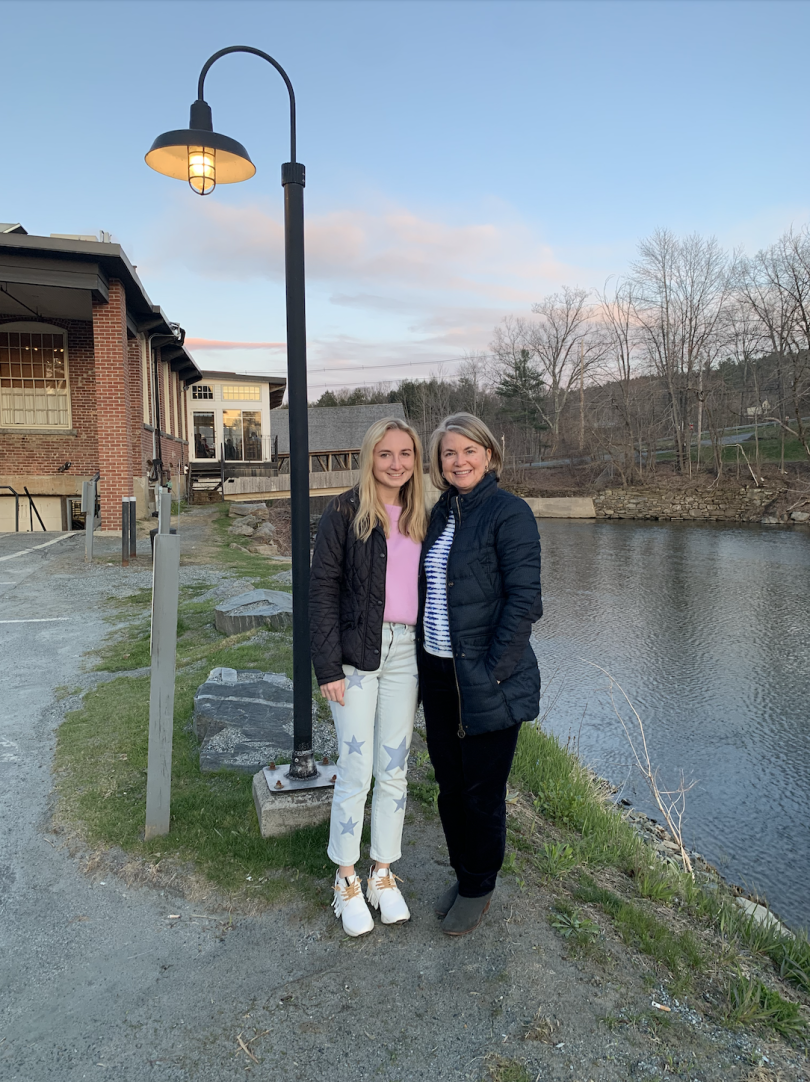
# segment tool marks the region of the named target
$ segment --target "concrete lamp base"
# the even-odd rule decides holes
[[[334,766],[319,766],[317,777],[307,781],[293,781],[286,776],[287,766],[267,767],[253,776],[253,796],[262,837],[277,837],[301,828],[318,824],[329,818],[333,795]]]

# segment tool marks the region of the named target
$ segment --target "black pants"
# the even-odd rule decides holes
[[[457,874],[460,896],[473,898],[492,892],[504,858],[506,835],[506,786],[521,725],[480,735],[459,737],[459,700],[452,658],[438,658],[425,652],[421,673],[421,687],[425,713],[427,745],[439,787],[438,807],[448,847],[450,862]]]

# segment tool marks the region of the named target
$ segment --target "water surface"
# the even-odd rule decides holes
[[[697,783],[687,798],[684,837],[729,879],[760,892],[787,922],[810,926],[810,536],[806,531],[728,525],[542,520],[544,615],[532,636],[544,681],[544,707],[550,707],[545,725],[559,736],[577,741],[583,760],[620,786],[634,805],[660,819],[638,773],[606,690],[606,678],[586,662],[602,665],[623,685],[644,722],[653,763],[660,768],[662,787],[677,783],[681,772]]]

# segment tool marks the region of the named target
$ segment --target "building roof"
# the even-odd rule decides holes
[[[132,334],[145,333],[156,336],[155,345],[161,349],[161,355],[187,384],[197,382],[201,376],[198,367],[183,345],[184,331],[170,322],[160,307],[152,303],[129,260],[120,245],[109,242],[28,235],[19,224],[0,226],[0,314],[28,316],[92,319],[92,301],[108,301],[110,277],[119,280],[124,287],[127,305],[127,327]]]
[[[228,379],[236,382],[257,383],[267,383],[286,386],[286,377],[262,373],[238,373],[227,371],[201,370],[201,377],[208,379]]]
[[[365,405],[329,407],[313,407],[308,409],[309,453],[359,450],[364,434],[371,424],[386,417],[392,417],[405,420],[404,408],[400,402]],[[278,454],[289,454],[289,411],[278,409],[271,412],[271,436],[273,443],[278,436]]]
[[[281,406],[287,382],[286,377],[259,373],[236,373],[223,371],[203,370],[200,377],[204,380],[226,380],[237,383],[268,383],[270,390],[270,408],[275,409]]]

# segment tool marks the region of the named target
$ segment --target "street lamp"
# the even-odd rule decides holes
[[[248,180],[257,172],[245,148],[237,140],[213,131],[211,108],[204,99],[204,78],[215,61],[231,52],[248,53],[261,57],[279,72],[289,92],[291,144],[290,161],[282,165],[281,180],[284,191],[285,225],[285,259],[291,496],[291,526],[293,597],[293,683],[294,739],[293,758],[288,777],[299,782],[320,777],[312,752],[312,703],[308,612],[310,547],[309,516],[309,463],[307,407],[303,195],[305,183],[305,166],[296,161],[295,97],[290,79],[280,65],[267,53],[249,46],[234,46],[218,51],[206,61],[199,76],[197,99],[191,104],[189,129],[169,131],[156,138],[144,160],[159,173],[185,181],[200,195],[210,195],[217,185]]]

